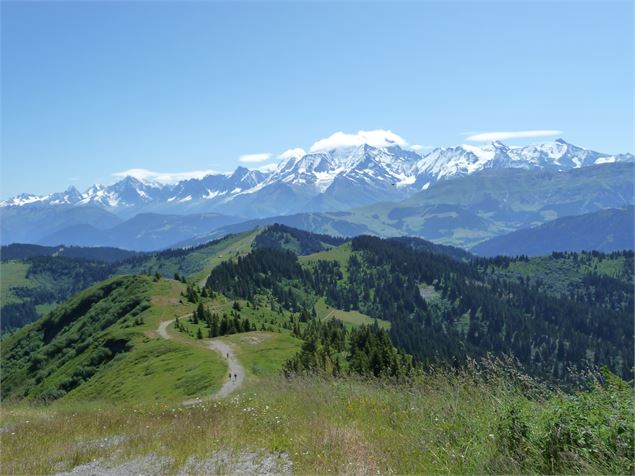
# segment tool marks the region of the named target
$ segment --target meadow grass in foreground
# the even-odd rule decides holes
[[[630,387],[616,380],[590,391],[569,396],[544,389],[525,378],[474,369],[458,374],[439,371],[421,378],[417,383],[399,385],[353,379],[327,380],[316,377],[289,380],[275,376],[263,378],[227,400],[205,402],[190,408],[164,404],[114,405],[61,403],[46,407],[4,406],[2,413],[2,473],[35,474],[64,470],[95,459],[112,457],[124,462],[149,453],[170,459],[169,472],[177,473],[190,457],[205,458],[219,451],[262,451],[289,455],[295,473],[441,473],[464,474],[501,473],[633,473],[633,396]]]

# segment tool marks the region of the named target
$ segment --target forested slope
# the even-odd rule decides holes
[[[213,270],[207,282],[208,288],[246,299],[262,293],[272,296],[282,307],[293,310],[310,309],[323,296],[329,304],[339,309],[360,311],[370,316],[391,322],[390,336],[395,345],[425,363],[446,363],[484,355],[489,352],[514,355],[531,372],[559,380],[566,379],[569,366],[583,368],[589,365],[606,365],[622,376],[629,377],[633,361],[632,314],[632,289],[623,288],[623,305],[611,307],[595,301],[586,302],[547,292],[542,284],[530,284],[482,272],[485,263],[459,262],[447,256],[417,251],[398,242],[370,237],[356,237],[352,242],[349,254],[340,260],[319,259],[311,261],[309,256],[301,264],[293,253],[285,250],[257,250],[235,261],[223,263]]]

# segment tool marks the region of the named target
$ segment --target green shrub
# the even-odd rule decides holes
[[[545,435],[543,441],[543,456],[546,471],[551,472],[569,471],[573,469],[584,472],[588,467],[600,465],[609,473],[632,474],[634,470],[635,446],[634,431],[635,413],[633,405],[632,389],[628,384],[606,370],[603,370],[604,384],[596,386],[589,391],[563,397],[556,401],[546,420]]]

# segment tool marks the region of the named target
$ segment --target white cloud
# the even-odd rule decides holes
[[[174,184],[179,182],[179,181],[191,179],[200,179],[208,175],[222,173],[212,170],[205,170],[171,173],[161,172],[157,172],[145,169],[131,169],[124,171],[111,174],[116,177],[125,177],[129,176],[145,182],[150,182],[164,184]]]
[[[554,136],[561,135],[563,131],[557,130],[526,130],[522,131],[506,131],[488,132],[476,133],[468,136],[465,140],[480,142],[488,142],[492,141],[513,139],[520,138],[528,138]]]
[[[411,149],[415,151],[419,151],[423,150],[432,149],[435,147],[431,145],[427,145],[413,144],[415,145],[411,145],[410,148]]]
[[[278,159],[283,159],[299,158],[305,155],[306,155],[306,151],[302,148],[291,148],[293,149],[289,149],[278,155]]]
[[[274,163],[270,163],[261,166],[256,169],[257,170],[261,172],[271,172],[277,169],[278,165],[279,164]]]
[[[263,162],[270,159],[273,155],[270,153],[258,153],[254,154],[249,154],[241,155],[238,160],[244,163],[256,163]]]
[[[310,149],[311,152],[327,151],[340,148],[349,147],[354,147],[366,144],[376,147],[386,147],[396,145],[407,148],[408,144],[406,140],[389,130],[374,130],[372,131],[358,131],[357,134],[348,134],[340,131],[335,133],[328,137],[315,142]]]

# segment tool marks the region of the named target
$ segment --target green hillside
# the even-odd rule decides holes
[[[521,282],[527,286],[555,296],[568,297],[577,301],[593,303],[598,306],[610,309],[620,309],[628,311],[633,309],[633,297],[634,275],[633,251],[607,253],[597,252],[571,252],[565,253],[555,252],[548,256],[530,258],[526,257],[507,258],[501,257],[493,259],[479,260],[480,268],[493,276],[515,282]]]
[[[230,236],[195,248],[183,250],[171,250],[134,256],[124,260],[110,263],[60,256],[41,256],[0,262],[0,288],[2,295],[3,333],[18,328],[43,316],[58,304],[63,302],[77,292],[111,276],[144,273],[148,275],[158,273],[166,277],[173,277],[175,273],[197,282],[205,279],[210,270],[220,262],[249,252],[258,229],[249,232]],[[101,256],[101,251],[94,256]]]
[[[141,254],[106,248],[58,247],[54,248],[25,245],[12,245],[6,248],[8,258],[26,257],[19,259],[4,260],[0,262],[0,287],[3,319],[1,332],[5,333],[37,319],[76,293],[110,276],[141,273],[153,275],[157,272],[166,278],[177,275],[201,284],[213,268],[223,261],[246,255],[255,247],[284,247],[300,254],[308,254],[341,244],[344,240],[324,235],[316,235],[286,227],[273,225],[268,227],[227,236],[196,247]],[[116,260],[112,257],[126,258]]]
[[[0,293],[2,320],[1,330],[3,334],[31,322],[44,315],[54,307],[69,298],[74,294],[112,275],[113,269],[111,264],[74,258],[41,256],[28,258],[23,260],[0,262]]]

